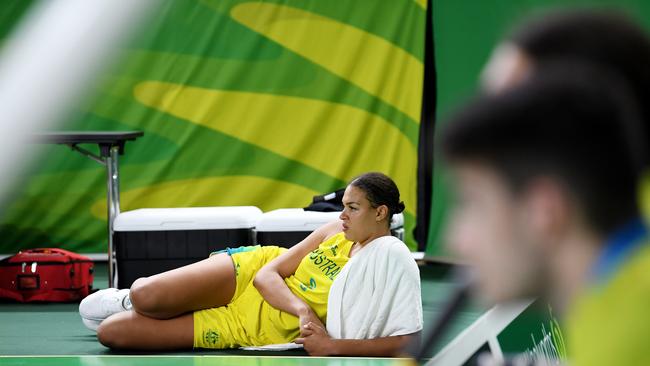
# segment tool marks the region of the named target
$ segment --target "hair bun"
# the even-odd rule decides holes
[[[404,202],[402,201],[400,201],[397,206],[397,208],[396,213],[400,213],[404,211],[405,207]]]

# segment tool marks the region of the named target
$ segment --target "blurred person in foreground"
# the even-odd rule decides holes
[[[647,231],[639,217],[637,183],[645,158],[644,135],[635,98],[625,82],[601,68],[577,63],[539,63],[535,71],[514,85],[498,93],[478,97],[448,121],[442,135],[442,152],[456,181],[458,201],[450,220],[449,241],[452,251],[477,270],[475,288],[484,300],[495,303],[536,296],[550,302],[559,313],[565,325],[570,365],[631,365],[650,364],[650,349],[646,345],[650,332],[647,310],[650,303],[650,248],[646,243]]]

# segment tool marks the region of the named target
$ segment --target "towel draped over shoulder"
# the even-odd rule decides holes
[[[411,334],[421,330],[423,323],[420,278],[419,270],[407,246],[400,240],[392,236],[383,236],[368,243],[349,260],[332,284],[328,298],[327,329],[331,337],[342,339],[364,339]]]

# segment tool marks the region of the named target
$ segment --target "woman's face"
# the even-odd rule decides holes
[[[347,240],[363,243],[376,231],[377,226],[383,224],[377,220],[381,219],[377,208],[373,208],[368,200],[364,191],[357,187],[348,184],[342,199],[344,209],[339,217],[343,222],[343,231]]]

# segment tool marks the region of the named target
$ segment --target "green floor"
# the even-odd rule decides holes
[[[3,302],[0,306],[0,365],[101,365],[116,364],[143,365],[154,364],[159,366],[168,365],[288,365],[292,364],[309,365],[349,365],[392,364],[396,360],[384,359],[350,358],[309,358],[304,351],[278,352],[260,352],[233,350],[209,350],[178,352],[153,355],[149,354],[114,352],[98,343],[94,332],[84,328],[77,311],[78,304],[22,304]],[[439,312],[452,287],[446,279],[447,267],[429,265],[421,268],[425,331]],[[441,347],[480,315],[481,310],[476,307],[469,307],[455,319]],[[98,264],[96,269],[95,288],[103,288],[107,287],[106,265]]]

